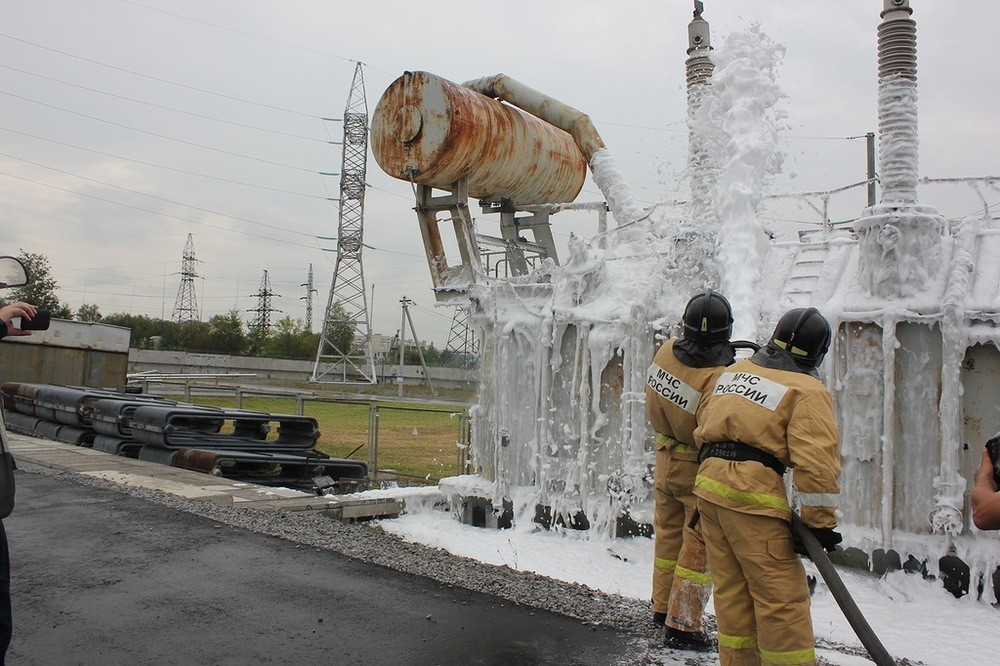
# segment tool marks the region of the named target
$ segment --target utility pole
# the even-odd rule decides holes
[[[172,315],[174,321],[181,323],[199,320],[199,315],[196,296],[194,288],[194,279],[198,276],[195,269],[197,261],[193,245],[193,236],[189,232],[183,252],[182,259],[181,279]]]
[[[399,354],[398,397],[403,397],[403,377],[406,325],[409,324],[410,331],[413,336],[415,345],[417,350],[426,383],[434,397],[437,395],[430,378],[428,368],[425,362],[422,352],[422,348],[414,327],[408,308],[416,303],[404,296],[399,301],[402,307],[402,313],[399,340],[400,349]]]
[[[363,78],[362,64],[358,61],[343,119],[343,142],[337,242],[337,258],[311,381],[316,382],[348,382],[347,373],[348,365],[354,369],[352,380],[374,384],[377,380],[375,369],[362,260],[364,208],[368,144],[368,114]],[[351,329],[350,342],[346,344],[345,327]],[[327,377],[335,370],[340,376],[337,381]]]
[[[318,292],[313,286],[313,266],[310,262],[309,267],[307,281],[299,286],[306,287],[306,295],[299,298],[306,301],[306,331],[312,333],[313,307],[313,294]]]
[[[399,372],[397,376],[398,388],[398,397],[403,397],[403,383],[404,381],[403,374],[405,354],[405,345],[406,317],[408,304],[412,302],[404,296],[400,301],[402,306],[401,317],[401,325],[399,331]]]

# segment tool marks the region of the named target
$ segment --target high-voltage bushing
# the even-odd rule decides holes
[[[916,22],[910,18],[912,11],[907,0],[884,0],[884,9],[880,16],[884,19],[878,27],[878,74],[880,82],[890,77],[897,76],[916,81]]]
[[[702,17],[703,3],[696,0],[693,19],[688,26],[689,46],[687,50],[689,57],[686,62],[686,82],[688,88],[707,82],[714,70],[714,66],[708,54],[712,49],[710,37],[710,28],[708,22]]]

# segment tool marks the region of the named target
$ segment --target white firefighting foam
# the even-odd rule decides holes
[[[689,275],[678,269],[675,252],[682,225],[656,208],[644,210],[637,204],[607,151],[598,151],[591,163],[595,181],[602,187],[618,225],[601,239],[570,238],[568,256],[562,267],[548,263],[531,275],[506,284],[474,285],[470,293],[481,309],[478,322],[486,332],[480,400],[474,411],[473,459],[493,484],[491,498],[496,506],[517,496],[518,519],[531,520],[537,503],[551,507],[554,514],[570,517],[582,512],[590,521],[592,534],[611,535],[615,518],[626,512],[638,520],[649,522],[650,436],[644,411],[644,381],[656,330],[669,334],[690,295]],[[768,244],[754,214],[766,176],[781,165],[775,139],[782,115],[774,108],[782,96],[773,79],[783,50],[758,30],[732,37],[717,53],[717,67],[711,94],[705,99],[704,145],[719,152],[720,176],[711,200],[718,211],[724,244],[707,248],[699,262],[718,265],[748,337],[773,315],[762,313],[754,276],[761,272]]]
[[[768,243],[755,214],[768,178],[782,166],[776,138],[784,122],[775,72],[784,50],[756,29],[727,39],[712,55],[718,66],[692,126],[718,166],[711,198],[712,211],[691,211],[687,220],[718,221],[718,247],[705,241],[716,234],[690,236],[691,223],[669,218],[661,207],[640,208],[608,153],[598,153],[591,166],[619,225],[596,238],[571,237],[565,264],[547,263],[530,275],[505,282],[473,285],[469,293],[480,308],[474,319],[485,332],[480,400],[474,411],[472,457],[481,475],[451,480],[448,492],[454,496],[489,496],[496,508],[513,505],[515,523],[529,529],[539,504],[569,523],[587,519],[589,538],[607,538],[622,514],[651,523],[651,436],[644,413],[644,372],[652,355],[654,335],[670,335],[690,294],[700,287],[690,273],[691,265],[709,265],[736,309],[736,337],[761,341],[783,310],[816,304],[836,328],[849,321],[821,369],[837,403],[843,442],[840,510],[847,543],[868,552],[890,548],[918,557],[936,575],[939,557],[954,552],[972,567],[972,579],[985,585],[984,599],[991,599],[991,573],[1000,563],[996,540],[970,527],[965,492],[985,434],[968,431],[970,403],[963,401],[963,382],[988,380],[990,364],[977,376],[960,361],[974,342],[997,342],[995,325],[966,322],[970,311],[983,312],[984,321],[995,321],[997,273],[980,258],[997,236],[993,219],[968,219],[946,235],[942,219],[930,208],[907,200],[883,203],[863,212],[855,241],[849,234],[827,231],[808,242]],[[797,296],[786,289],[790,268],[807,251],[819,257],[809,290]],[[893,137],[895,143],[909,142],[902,159],[917,160],[916,135]],[[916,173],[916,164],[894,164],[901,174]],[[984,406],[982,423],[993,420]],[[917,112],[892,108],[897,115]]]

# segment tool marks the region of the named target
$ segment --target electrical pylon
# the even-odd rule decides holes
[[[309,267],[307,281],[299,286],[306,287],[306,295],[299,298],[306,301],[306,331],[312,333],[313,311],[313,295],[318,291],[314,288],[313,273],[313,266],[310,262]]]
[[[250,312],[256,312],[255,316],[250,325],[250,332],[256,336],[258,340],[263,340],[267,335],[270,330],[271,324],[271,312],[282,312],[272,307],[272,297],[281,295],[276,294],[272,291],[267,270],[264,270],[261,284],[257,293],[254,295],[258,297],[258,307],[247,311]]]
[[[172,315],[172,320],[180,323],[199,320],[199,314],[194,286],[194,279],[198,276],[195,269],[197,261],[193,245],[193,236],[189,232],[183,252],[182,259],[181,279]]]
[[[363,226],[368,140],[368,113],[361,65],[358,61],[343,119],[344,133],[340,189],[336,263],[311,381],[334,383],[360,382],[374,384],[377,380],[375,369],[362,260],[363,244]],[[354,369],[348,379],[348,367]],[[349,327],[351,335],[345,335]]]
[[[466,308],[456,306],[447,344],[441,358],[440,364],[444,365],[452,358],[460,358],[462,367],[473,364],[479,355],[479,338],[469,326],[469,314]]]

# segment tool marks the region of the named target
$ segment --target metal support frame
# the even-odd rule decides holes
[[[336,263],[311,381],[331,383],[377,383],[362,259],[364,207],[369,126],[362,70],[362,65],[358,61],[343,119],[344,133],[340,189]],[[350,343],[344,343],[348,326],[351,330]],[[349,378],[348,367],[354,368]]]
[[[456,296],[464,294],[468,285],[475,282],[484,275],[481,259],[475,236],[474,224],[468,205],[468,180],[463,178],[452,185],[445,195],[434,196],[434,188],[426,185],[416,185],[416,212],[423,240],[434,291],[438,301],[447,301]],[[460,263],[450,264],[441,235],[440,223],[451,222],[457,243]]]

